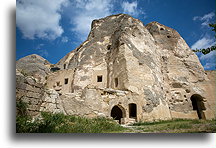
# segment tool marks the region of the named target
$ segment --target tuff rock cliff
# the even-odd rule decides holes
[[[90,117],[100,116],[113,117],[121,123],[129,123],[137,121],[152,120],[162,120],[174,118],[193,118],[208,119],[215,118],[215,96],[212,84],[206,74],[196,55],[193,53],[179,33],[173,29],[156,22],[145,25],[140,21],[128,15],[121,14],[106,17],[92,22],[91,31],[86,41],[82,43],[79,47],[73,50],[64,57],[55,65],[51,65],[46,62],[38,62],[43,67],[37,66],[40,73],[43,86],[41,95],[37,100],[43,100],[39,103],[38,111],[62,112],[66,114],[71,114]],[[17,67],[19,71],[25,70],[28,66],[20,66],[21,61],[26,61],[27,56],[17,62]],[[25,83],[24,81],[20,81],[16,84]],[[19,94],[20,85],[17,88]]]

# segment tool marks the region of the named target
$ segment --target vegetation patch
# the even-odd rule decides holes
[[[170,120],[151,122],[141,122],[135,123],[129,127],[135,131],[139,131],[141,133],[201,133],[199,132],[206,133],[215,133],[216,131],[216,120],[201,120],[183,119],[172,119],[174,120]]]
[[[19,133],[117,133],[126,131],[128,130],[117,123],[113,120],[105,118],[93,118],[91,119],[83,117],[75,116],[60,114],[55,114],[44,112],[41,113],[41,118],[35,119],[34,120],[29,116],[26,113],[26,107],[27,107],[25,103],[21,101],[17,102],[17,109],[16,128],[16,132]]]
[[[34,121],[32,121],[32,119],[28,117],[24,117],[18,116],[16,121],[16,127],[17,133],[117,133],[125,131],[126,129],[114,121],[110,119],[102,118],[94,118],[90,119],[88,118],[75,116],[60,114],[55,114],[44,112],[42,114],[41,112],[42,118]]]

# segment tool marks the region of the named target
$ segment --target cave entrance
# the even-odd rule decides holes
[[[198,118],[201,119],[206,119],[205,116],[204,112],[202,111],[206,109],[203,102],[203,97],[197,94],[195,94],[191,96],[192,106],[193,106],[193,110],[196,110],[197,112]]]
[[[124,116],[124,111],[123,113],[124,109],[121,107],[116,105],[112,108],[111,113],[111,118],[112,116],[114,120],[118,120],[119,124],[121,124],[121,120]]]
[[[133,103],[130,103],[129,106],[129,118],[136,118],[137,116],[137,105]]]

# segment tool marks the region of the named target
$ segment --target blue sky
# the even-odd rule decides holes
[[[189,46],[194,49],[199,48],[205,48],[215,44],[214,34],[208,24],[215,22],[215,0],[185,0],[187,1],[179,0],[17,0],[16,15],[16,60],[21,58],[30,54],[38,54],[45,58],[49,61],[54,64],[56,63],[69,52],[77,47],[84,41],[85,41],[89,33],[92,20],[101,18],[112,14],[125,13],[139,19],[145,24],[155,21],[177,30],[186,41]],[[197,54],[202,64],[206,70],[211,70],[216,69],[216,59],[215,61],[216,51],[214,51],[206,55],[197,52]]]

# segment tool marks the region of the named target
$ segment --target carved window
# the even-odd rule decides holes
[[[60,82],[59,81],[55,83],[57,84],[55,85],[60,86]]]
[[[66,69],[66,64],[64,64],[64,69]]]
[[[160,30],[164,30],[164,28],[160,28]]]
[[[65,79],[64,83],[67,84],[68,84],[68,78],[65,78]]]
[[[118,78],[115,78],[115,87],[118,87]]]
[[[102,75],[98,76],[97,77],[97,82],[102,82]]]
[[[107,48],[107,50],[110,50],[111,49],[111,45],[108,45]]]

